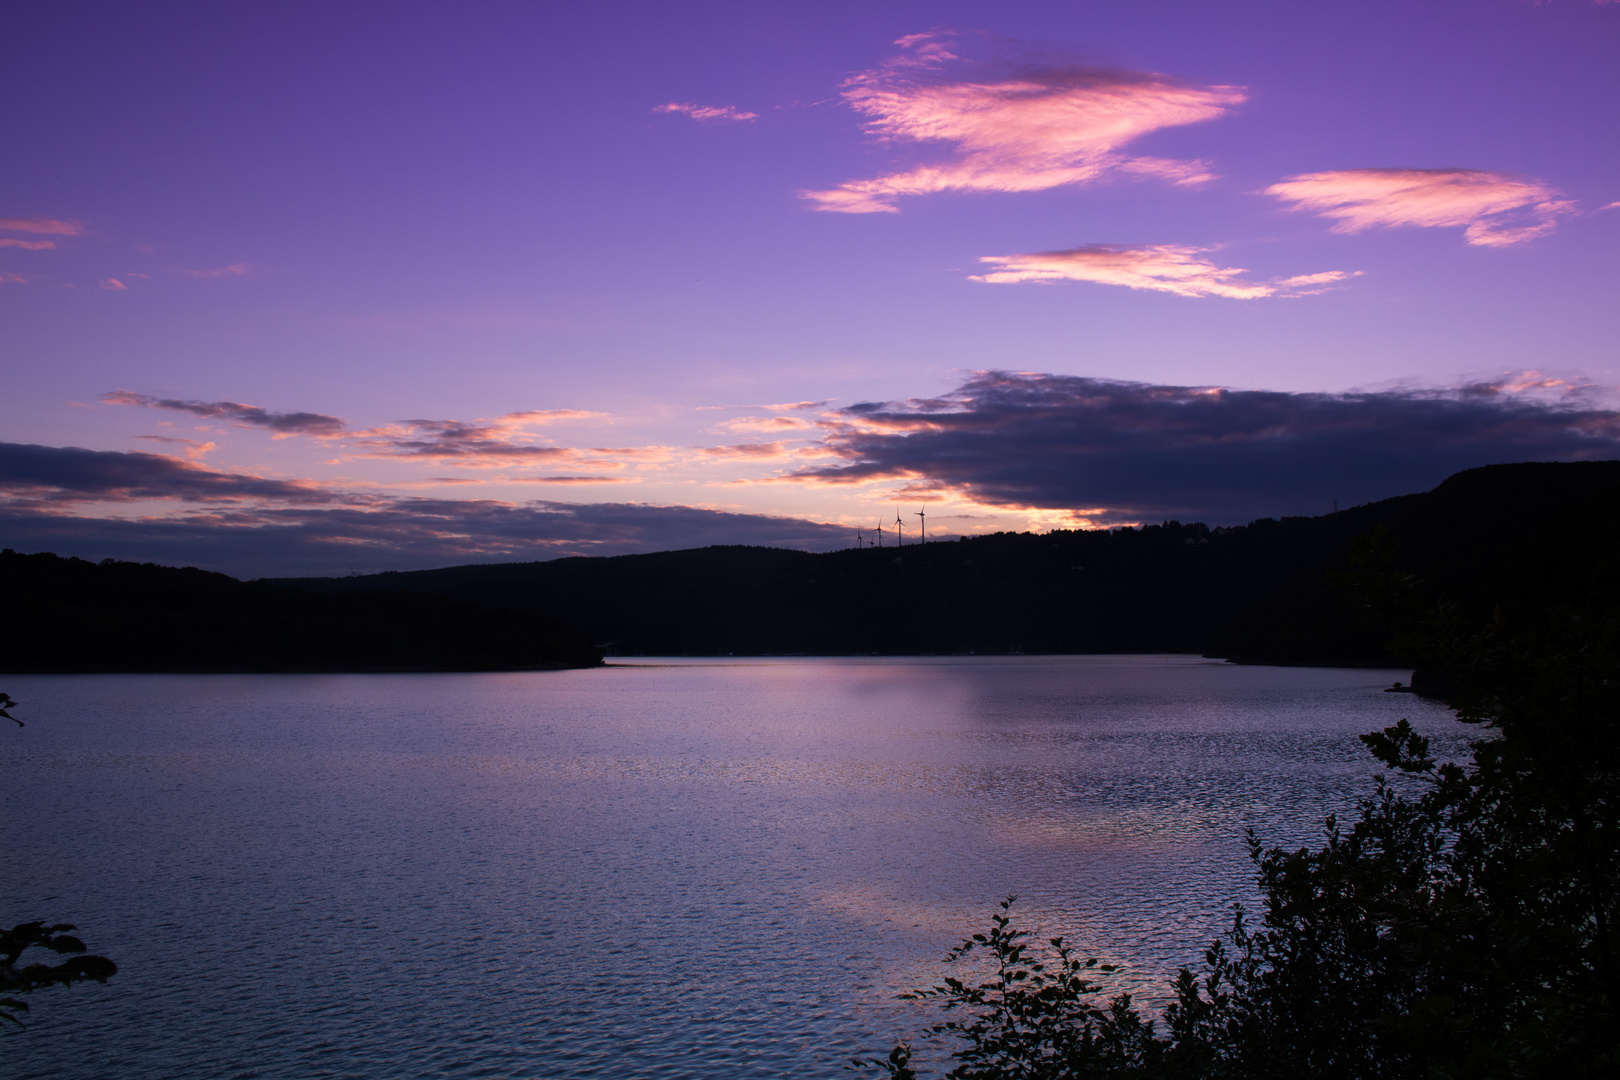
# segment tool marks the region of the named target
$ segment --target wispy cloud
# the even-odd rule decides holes
[[[1178,518],[1230,523],[1264,515],[1319,512],[1334,499],[1351,504],[1418,490],[1462,469],[1488,464],[1532,460],[1573,460],[1620,457],[1620,412],[1600,407],[1580,388],[1539,377],[1493,380],[1448,389],[1343,393],[1296,393],[1155,385],[1058,375],[990,371],[979,373],[944,397],[857,405],[841,411],[843,423],[824,438],[839,463],[803,468],[788,476],[801,482],[850,484],[900,481],[953,493],[984,506],[1085,511],[1096,522]]]
[[[900,39],[901,54],[877,68],[853,76],[844,83],[841,96],[868,119],[867,130],[888,143],[945,143],[956,151],[951,159],[804,194],[820,210],[847,213],[895,212],[900,197],[950,191],[1027,192],[1096,181],[1110,174],[1150,176],[1190,185],[1211,179],[1205,163],[1127,156],[1120,151],[1133,140],[1157,130],[1216,119],[1246,99],[1241,87],[1190,85],[1161,75],[1066,62],[979,63],[952,52],[945,35],[921,34]]]
[[[137,439],[168,445],[179,446],[187,459],[191,461],[200,461],[210,452],[217,449],[217,444],[211,441],[205,442],[185,438],[151,435],[140,435]]]
[[[27,250],[48,250],[53,249],[57,246],[55,241],[48,240],[34,241],[28,241],[11,238],[0,238],[0,247],[12,247]]]
[[[182,269],[178,271],[189,276],[201,278],[214,278],[234,276],[245,276],[252,273],[252,266],[247,263],[238,263],[212,269]]]
[[[703,106],[692,103],[671,102],[654,107],[654,113],[683,114],[697,120],[753,121],[759,117],[757,113],[741,110],[733,106]]]
[[[119,280],[115,278],[108,278],[99,282],[99,287],[104,290],[113,291],[127,291],[127,286]]]
[[[980,258],[992,268],[988,273],[970,276],[970,280],[994,284],[1033,282],[1084,281],[1166,292],[1188,297],[1215,296],[1236,299],[1312,295],[1356,274],[1345,271],[1330,271],[1261,282],[1243,281],[1244,268],[1221,267],[1202,256],[1214,248],[1174,245],[1087,245],[1076,249]]]
[[[6,271],[0,271],[0,283],[13,284],[26,284],[28,280],[26,276],[18,273]]]
[[[634,478],[619,476],[558,475],[554,476],[523,476],[502,478],[501,483],[568,484],[611,484],[634,483]]]
[[[111,404],[138,406],[184,412],[195,416],[266,428],[281,434],[336,435],[346,430],[344,421],[337,417],[309,412],[273,412],[258,406],[229,401],[207,402],[193,400],[167,399],[120,389],[102,395],[101,401]]]
[[[529,428],[559,421],[600,417],[599,413],[576,410],[530,410],[507,414],[496,418],[471,421],[416,419],[351,433],[346,442],[351,451],[366,456],[411,458],[464,465],[490,466],[511,463],[515,460],[552,461],[581,458],[578,450],[534,443],[528,433]]]
[[[1377,227],[1463,227],[1468,244],[1497,247],[1520,243],[1546,234],[1555,228],[1558,217],[1573,211],[1573,206],[1544,181],[1508,173],[1466,169],[1411,169],[1371,168],[1294,175],[1264,190],[1289,204],[1291,209],[1310,211],[1337,221],[1331,232],[1354,233]]]
[[[649,459],[668,451],[661,446],[586,451],[537,441],[533,429],[564,421],[600,418],[602,413],[569,409],[516,411],[493,419],[460,420],[414,419],[358,430],[350,429],[341,417],[311,412],[276,412],[240,402],[163,398],[122,389],[103,394],[102,402],[178,411],[202,418],[267,429],[278,437],[307,436],[317,438],[349,458],[399,459],[480,468],[529,464],[596,469],[624,469],[624,463],[611,458]],[[526,482],[582,482],[582,477],[512,478]]]
[[[0,231],[16,232],[60,236],[79,236],[84,234],[85,228],[82,222],[43,218],[0,218]]]
[[[784,440],[766,443],[751,443],[701,448],[700,453],[710,458],[722,459],[779,460],[789,457],[788,445]]]

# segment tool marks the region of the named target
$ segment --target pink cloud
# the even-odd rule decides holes
[[[1189,297],[1219,296],[1236,300],[1314,294],[1355,274],[1344,271],[1332,271],[1260,282],[1242,280],[1245,269],[1221,267],[1201,256],[1212,248],[1175,245],[1090,245],[1070,250],[986,257],[979,259],[993,268],[986,274],[971,276],[970,280],[993,284],[1033,282],[1084,281],[1166,292]]]
[[[42,218],[0,218],[0,231],[21,232],[37,234],[65,236],[81,236],[85,230],[82,222]]]
[[[1356,233],[1375,227],[1463,227],[1468,244],[1480,246],[1505,246],[1536,238],[1553,230],[1558,216],[1572,212],[1574,207],[1543,181],[1507,173],[1464,169],[1397,169],[1373,168],[1295,175],[1264,190],[1290,204],[1290,209],[1310,211],[1337,221],[1331,232]]]
[[[40,241],[27,241],[10,238],[0,238],[0,247],[13,247],[28,250],[47,250],[56,248],[55,241],[46,240]]]
[[[127,291],[127,286],[115,278],[109,278],[101,281],[98,286],[102,289],[112,291]]]
[[[26,284],[28,280],[26,276],[14,272],[0,271],[0,283],[22,284]]]
[[[749,459],[753,460],[772,459],[781,459],[788,456],[785,442],[778,441],[767,443],[753,443],[703,448],[701,452],[708,457],[723,459]]]
[[[656,107],[653,111],[659,113],[683,114],[697,120],[751,121],[758,118],[758,114],[740,110],[733,106],[701,106],[691,103],[682,103],[670,102]]]
[[[1247,97],[1238,86],[1196,87],[1156,74],[1072,64],[1021,65],[993,71],[950,52],[937,35],[913,35],[899,40],[903,53],[876,69],[857,74],[845,82],[841,94],[852,107],[868,117],[867,130],[888,143],[933,142],[953,145],[955,158],[867,180],[850,181],[828,190],[802,192],[820,210],[847,213],[895,212],[899,197],[949,191],[1035,191],[1095,181],[1114,173],[1154,177],[1185,185],[1211,179],[1205,163],[1125,156],[1120,148],[1151,131],[1220,118]]]
[[[556,476],[504,477],[500,482],[555,484],[617,484],[638,482],[633,478],[625,477],[576,475],[560,475]]]
[[[809,429],[816,426],[813,422],[799,418],[780,416],[761,417],[757,416],[745,416],[731,419],[719,424],[714,430],[720,431],[778,433],[788,431]]]
[[[196,270],[182,269],[180,272],[190,276],[201,278],[214,278],[230,276],[244,276],[250,274],[252,270],[251,265],[246,263],[238,263],[215,269]]]

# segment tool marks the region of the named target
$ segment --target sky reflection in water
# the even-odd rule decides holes
[[[1124,985],[1151,992],[1199,952],[1249,890],[1243,829],[1280,843],[1308,842],[1326,812],[1350,809],[1375,769],[1353,737],[1408,716],[1455,754],[1467,734],[1435,705],[1379,690],[1406,672],[1237,667],[1183,656],[621,662],[607,671],[485,675],[10,677],[29,726],[4,742],[4,919],[67,919],[123,969],[111,985],[39,995],[31,1032],[7,1040],[8,1077],[830,1076],[851,1052],[882,1050],[925,1018],[892,994],[939,971],[933,961],[1012,892],[1028,920],[1132,968]]]

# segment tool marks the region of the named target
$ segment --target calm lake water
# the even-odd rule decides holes
[[[1325,813],[1351,810],[1376,770],[1354,736],[1409,717],[1455,753],[1466,734],[1439,706],[1379,690],[1410,672],[1243,667],[1186,657],[1011,657],[937,659],[621,661],[606,670],[472,675],[5,677],[29,727],[0,735],[5,820],[0,920],[69,920],[122,970],[110,984],[37,993],[30,1029],[0,1041],[5,1078],[836,1077],[851,1053],[882,1052],[929,1017],[894,994],[940,974],[939,956],[1014,892],[1023,918],[1130,967],[1123,985],[1157,994],[1177,966],[1193,962],[1251,888],[1243,830],[1287,844],[1312,840]]]

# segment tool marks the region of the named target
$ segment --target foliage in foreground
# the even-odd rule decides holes
[[[989,930],[952,950],[951,961],[984,949],[997,961],[994,977],[975,986],[956,978],[908,996],[939,1005],[950,1019],[927,1030],[951,1050],[953,1080],[1040,1080],[1091,1077],[1395,1080],[1536,1077],[1613,1077],[1620,1068],[1620,959],[1616,946],[1620,873],[1620,622],[1612,563],[1594,569],[1582,602],[1494,612],[1482,628],[1443,606],[1411,622],[1410,645],[1451,682],[1447,703],[1483,732],[1466,764],[1436,764],[1426,739],[1406,721],[1361,739],[1384,766],[1420,781],[1408,795],[1381,777],[1348,828],[1329,817],[1322,847],[1285,851],[1248,838],[1263,904],[1256,923],[1239,907],[1230,931],[1207,951],[1201,975],[1182,969],[1160,1029],[1122,996],[1103,1006],[1086,975],[1097,962],[1079,962],[1058,938],[1042,949],[1010,921],[1010,900]],[[884,1059],[855,1061],[900,1079],[916,1077],[910,1045],[900,1044]]]
[[[14,1027],[23,1026],[19,1016],[29,1010],[28,1003],[12,995],[31,992],[54,985],[68,986],[76,982],[92,980],[103,984],[118,971],[116,964],[103,956],[89,955],[82,940],[68,934],[76,926],[64,923],[48,925],[41,921],[20,924],[8,930],[0,930],[0,1020]],[[17,966],[22,954],[30,948],[41,948],[60,955],[70,955],[70,959],[56,965],[40,962]],[[0,718],[11,720],[22,728],[23,722],[9,713],[18,703],[0,691]]]
[[[70,924],[48,924],[37,921],[22,924],[0,932],[0,995],[0,1019],[19,1027],[23,1025],[18,1015],[29,1010],[29,1003],[10,995],[30,992],[56,985],[68,986],[76,982],[93,980],[102,984],[117,972],[116,963],[104,957],[89,954],[82,940],[67,933],[77,928]],[[56,964],[37,962],[18,967],[17,963],[25,951],[35,947],[70,956],[66,961]]]

